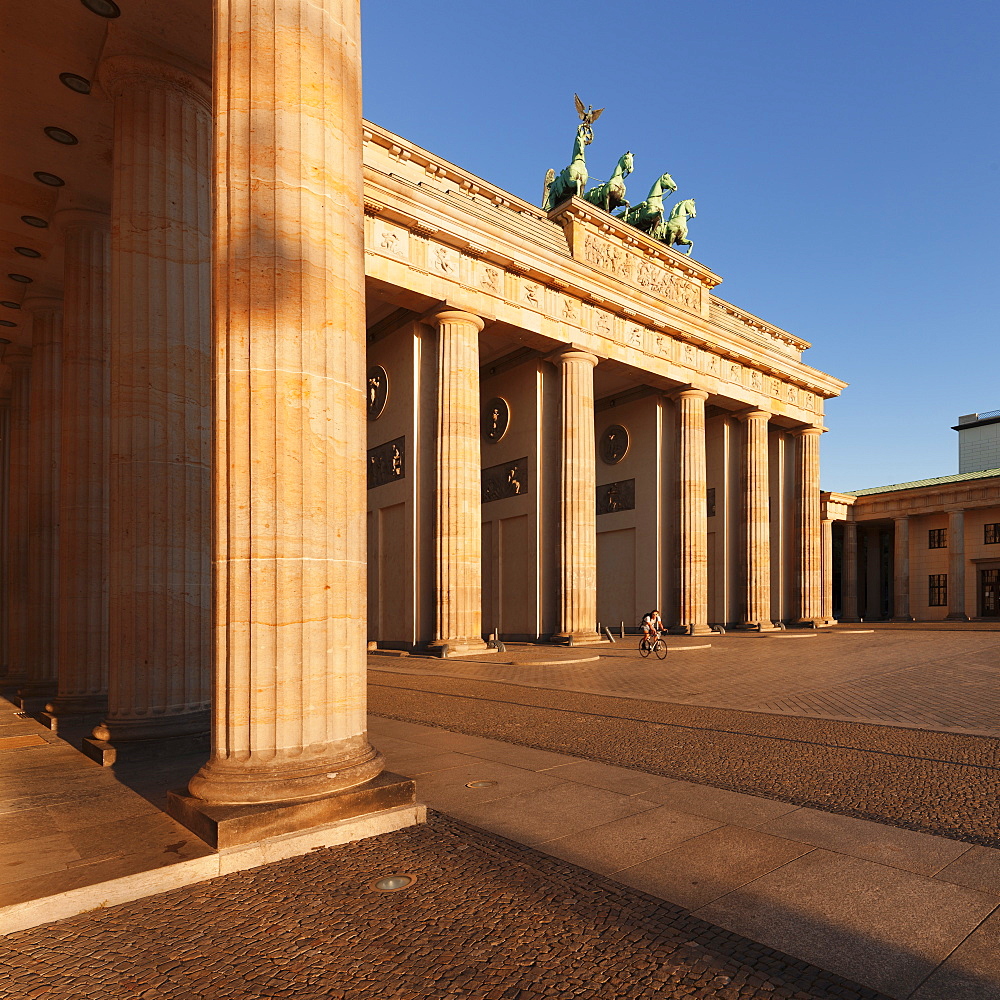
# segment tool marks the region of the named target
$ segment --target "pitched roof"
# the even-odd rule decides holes
[[[994,469],[934,478],[892,485],[852,491],[843,491],[846,495],[859,496],[891,492],[910,489],[954,483],[1000,476],[1000,468]]]

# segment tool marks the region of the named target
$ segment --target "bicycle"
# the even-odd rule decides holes
[[[658,634],[655,640],[651,642],[647,636],[643,634],[639,644],[639,649],[641,656],[645,658],[649,656],[651,652],[655,652],[657,657],[662,660],[667,656],[667,646],[661,634]]]

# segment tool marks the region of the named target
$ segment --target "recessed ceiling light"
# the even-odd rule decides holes
[[[37,171],[32,175],[40,182],[47,185],[56,187],[65,185],[65,181],[59,176],[43,171]]]
[[[78,143],[78,138],[70,132],[64,129],[54,126],[44,127],[44,131],[47,136],[57,142],[67,145],[74,145]]]
[[[23,215],[20,220],[31,226],[38,228],[47,228],[49,224],[47,221],[38,217],[27,215]]]
[[[59,77],[60,81],[67,87],[77,93],[86,95],[90,93],[91,89],[91,82],[85,78],[76,74],[70,73],[62,73]]]
[[[119,7],[111,0],[81,0],[84,6],[96,14],[106,18],[116,18],[120,16],[121,12]]]
[[[0,301],[0,306],[2,306],[13,309],[19,309],[21,308],[20,304],[15,302],[9,301]]]
[[[10,328],[14,328],[18,325],[10,321],[4,320],[0,320],[0,326]]]
[[[22,274],[14,273],[9,273],[8,276],[11,279],[21,283],[32,283],[33,279],[30,277]]]
[[[6,345],[11,343],[10,339],[4,338],[0,338],[0,344]]]
[[[31,248],[19,246],[14,248],[16,252],[26,257],[35,258],[39,258],[42,256],[40,252]]]

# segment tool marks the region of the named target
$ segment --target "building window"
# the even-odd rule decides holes
[[[707,516],[712,517],[716,515],[716,492],[715,488],[707,488]]]
[[[1000,523],[984,524],[984,544],[1000,544]]]
[[[947,606],[947,574],[933,574],[928,576],[929,586],[929,606],[934,607],[938,607]]]
[[[940,528],[938,529],[930,529],[928,532],[928,548],[943,548],[947,547],[947,528]]]

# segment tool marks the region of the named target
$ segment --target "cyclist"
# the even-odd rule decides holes
[[[645,637],[649,643],[654,643],[663,629],[663,624],[658,610],[654,609],[643,616],[641,623]]]

